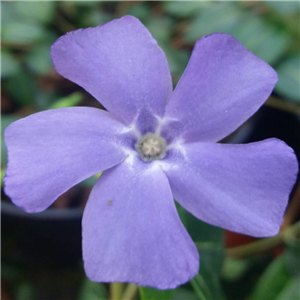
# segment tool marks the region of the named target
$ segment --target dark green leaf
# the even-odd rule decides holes
[[[225,254],[224,250],[222,246],[214,243],[197,243],[197,247],[200,254],[200,271],[198,275],[193,279],[193,285],[197,284],[201,290],[207,300],[212,300],[216,299],[220,300],[225,299],[224,293],[220,283],[220,278],[221,270],[223,265]]]
[[[17,73],[20,69],[19,63],[17,59],[7,50],[2,49],[1,52],[1,78],[3,78],[8,77]]]
[[[289,271],[292,276],[299,276],[300,274],[300,240],[296,239],[292,237],[291,239],[287,240],[286,246],[285,253],[286,264]]]
[[[2,167],[6,166],[7,162],[7,153],[5,144],[4,139],[4,132],[7,127],[13,122],[17,120],[17,119],[15,116],[11,115],[2,115],[1,118],[1,167]]]
[[[14,299],[18,300],[33,299],[34,299],[34,286],[31,284],[24,282],[18,285],[16,292],[16,298]]]
[[[193,240],[193,241],[198,242],[203,242],[207,243],[208,242],[223,245],[223,231],[221,228],[213,226],[201,221],[182,208],[181,206],[177,205],[178,212],[181,219]]]
[[[152,288],[140,287],[139,288],[141,296],[141,300],[168,300],[172,299],[174,292],[174,290],[157,290]]]
[[[108,295],[106,287],[105,288],[104,284],[96,282],[93,282],[86,278],[84,281],[79,294],[78,300],[106,300],[108,299]]]
[[[278,74],[279,79],[277,84],[275,88],[275,91],[291,100],[295,101],[300,102],[300,76],[299,72],[300,68],[300,60],[299,55],[295,55],[286,59],[280,64],[276,70]]]
[[[300,276],[298,276],[290,279],[284,288],[280,293],[275,299],[276,300],[300,300],[300,289],[299,291],[300,283]]]
[[[275,299],[287,283],[289,281],[290,275],[287,268],[284,255],[281,255],[272,262],[267,268],[261,276],[258,281],[250,298],[251,299],[256,300],[258,299],[271,300]],[[286,298],[281,298],[284,299]]]
[[[9,79],[8,86],[8,90],[9,92],[13,97],[16,102],[22,105],[32,105],[35,101],[36,94],[37,90],[36,83],[34,79],[31,75],[24,71],[18,73],[14,76]]]
[[[198,296],[192,291],[182,288],[178,288],[174,290],[176,291],[175,292],[173,297],[172,300],[199,300]]]

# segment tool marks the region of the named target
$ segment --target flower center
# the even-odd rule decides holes
[[[165,139],[160,136],[157,134],[151,133],[149,132],[143,136],[136,142],[135,147],[136,150],[139,154],[142,160],[147,161],[151,161],[161,159],[165,157],[167,144],[166,143]]]

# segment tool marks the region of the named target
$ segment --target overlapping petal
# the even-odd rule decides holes
[[[120,163],[126,156],[121,147],[116,141],[124,129],[124,125],[113,119],[107,112],[94,108],[74,107],[41,112],[19,120],[8,127],[5,132],[5,139],[8,150],[8,166],[5,179],[5,191],[15,204],[30,212],[38,212],[45,209],[64,192],[79,182],[97,173]]]
[[[275,235],[279,230],[291,190],[296,178],[297,168],[297,160],[292,149],[283,142],[276,139],[270,139],[259,142],[242,145],[203,143],[194,143],[182,145],[182,151],[170,155],[168,159],[168,167],[164,167],[170,183],[174,197],[180,204],[198,218],[208,223],[233,231],[259,237]]]
[[[167,106],[165,117],[179,121],[184,132],[184,139],[189,142],[196,141],[208,141],[212,142],[220,140],[231,133],[255,112],[269,96],[277,80],[276,72],[262,60],[251,53],[234,38],[230,35],[217,33],[202,38],[196,44],[187,67],[176,88]]]
[[[149,32],[138,19],[131,16],[126,16],[120,19],[114,20],[101,26],[71,32],[58,39],[51,48],[51,56],[56,70],[61,75],[83,87],[97,99],[117,118],[128,125],[137,117],[140,110],[147,111],[162,117],[167,100],[172,92],[172,83],[168,65],[165,55]]]
[[[86,273],[91,280],[103,282],[130,282],[145,286],[150,286],[161,289],[173,288],[188,281],[198,272],[199,264],[198,252],[193,242],[181,222],[176,210],[167,178],[160,168],[143,162],[138,159],[133,161],[127,160],[115,167],[104,172],[92,191],[84,212],[83,221],[83,250],[84,264]]]

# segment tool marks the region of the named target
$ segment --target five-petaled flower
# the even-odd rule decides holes
[[[235,145],[215,143],[233,132],[260,107],[270,94],[277,80],[277,75],[270,66],[247,50],[235,39],[229,35],[216,33],[202,38],[196,44],[186,70],[173,92],[170,73],[166,57],[146,28],[134,17],[126,16],[101,26],[71,32],[58,39],[51,48],[51,55],[55,68],[59,74],[81,86],[103,104],[108,111],[87,107],[75,107],[50,110],[34,114],[10,125],[5,133],[9,162],[5,179],[5,190],[14,203],[28,212],[40,212],[50,206],[57,197],[79,182],[101,171],[105,171],[93,188],[83,215],[83,254],[85,271],[91,280],[105,282],[131,282],[160,289],[173,288],[188,281],[198,272],[199,266],[198,250],[179,219],[173,199],[198,218],[208,223],[233,231],[259,237],[271,236],[278,232],[297,171],[297,163],[293,151],[282,141],[274,139],[243,145]]]

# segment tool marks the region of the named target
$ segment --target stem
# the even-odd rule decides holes
[[[295,103],[291,101],[283,100],[274,96],[270,96],[268,100],[265,103],[265,105],[279,109],[280,109],[293,114],[300,115],[300,108],[299,104]]]
[[[114,282],[110,284],[110,289],[111,293],[110,298],[112,300],[120,300],[121,298],[122,293],[124,288],[124,283]]]
[[[252,243],[248,245],[236,247],[229,249],[226,250],[228,256],[235,258],[245,258],[253,256],[256,254],[269,250],[281,244],[287,239],[291,237],[300,237],[300,221],[283,231],[282,232],[275,236],[270,238],[266,238]]]
[[[138,286],[134,284],[128,284],[122,296],[121,300],[131,300],[133,299],[135,295],[138,290]]]

